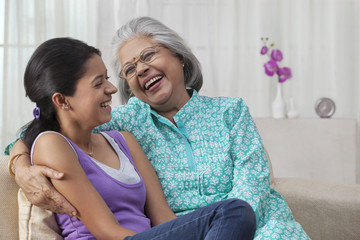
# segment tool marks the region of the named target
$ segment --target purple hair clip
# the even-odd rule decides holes
[[[33,111],[33,114],[36,119],[39,119],[40,117],[40,108],[39,107],[35,107]]]

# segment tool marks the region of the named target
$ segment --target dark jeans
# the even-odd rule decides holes
[[[229,199],[214,203],[177,218],[154,227],[150,229],[132,236],[125,237],[125,240],[158,240],[162,239],[167,240],[200,240],[204,239],[209,240],[216,240],[249,239],[253,239],[256,229],[256,219],[254,211],[249,204],[244,201],[237,199]]]

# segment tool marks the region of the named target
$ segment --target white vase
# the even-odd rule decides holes
[[[272,103],[272,114],[273,118],[277,119],[286,118],[286,106],[285,102],[283,98],[282,87],[282,83],[278,82],[277,85],[277,91],[276,96],[273,102]]]
[[[290,118],[295,118],[299,117],[299,113],[296,109],[295,107],[294,98],[292,97],[290,97],[289,102],[289,108],[287,113],[287,117]]]

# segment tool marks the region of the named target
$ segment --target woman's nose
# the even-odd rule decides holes
[[[149,69],[149,65],[145,63],[143,63],[139,61],[137,64],[137,75],[140,77],[145,76]]]
[[[115,94],[118,90],[110,81],[106,82],[108,83],[108,85],[105,90],[105,93],[108,94]]]

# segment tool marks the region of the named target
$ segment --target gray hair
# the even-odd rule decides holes
[[[123,43],[137,36],[145,36],[149,37],[154,41],[162,45],[167,48],[173,53],[181,58],[184,63],[184,69],[185,87],[199,91],[202,86],[203,80],[200,62],[192,52],[183,39],[174,31],[159,21],[149,17],[139,17],[131,20],[117,30],[112,40],[112,55],[113,53],[112,61],[115,72],[119,75],[121,68],[121,64],[119,60],[118,53],[120,48]],[[121,102],[126,103],[133,94],[126,80],[120,78],[119,88],[119,92],[121,96]]]

